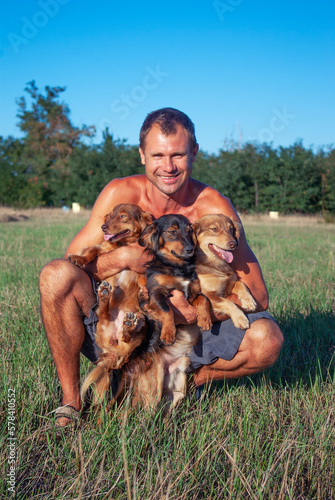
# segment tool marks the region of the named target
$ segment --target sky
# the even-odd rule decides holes
[[[71,121],[75,126],[94,125],[97,132],[93,142],[100,143],[106,126],[116,138],[126,139],[129,145],[138,145],[139,130],[145,117],[150,111],[163,107],[175,107],[185,112],[195,124],[197,137],[201,150],[215,154],[230,141],[270,143],[275,147],[292,145],[296,140],[302,140],[305,147],[325,147],[335,142],[335,1],[308,2],[304,1],[211,0],[158,2],[65,0],[17,0],[13,2],[1,2],[0,13],[0,136],[22,137],[17,122],[17,99],[24,95],[26,83],[34,79],[41,93],[46,85],[67,87],[61,98],[69,107]]]

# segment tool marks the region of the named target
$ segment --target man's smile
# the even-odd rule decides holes
[[[182,174],[179,172],[175,173],[177,174],[167,175],[158,174],[158,177],[162,179],[162,180],[166,182],[170,182],[172,183]]]

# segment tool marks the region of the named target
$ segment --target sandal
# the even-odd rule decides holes
[[[71,424],[77,425],[79,422],[81,414],[81,412],[77,410],[73,407],[69,405],[59,407],[54,411],[55,415],[54,419],[55,421],[56,427],[60,428],[69,426]],[[57,422],[60,418],[67,418],[70,422],[64,426],[60,426]]]

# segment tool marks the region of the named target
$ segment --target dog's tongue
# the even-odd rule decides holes
[[[106,241],[112,240],[115,236],[115,234],[104,234],[103,239],[104,237],[105,242]]]
[[[231,263],[233,260],[233,256],[232,252],[226,251],[219,247],[213,244],[214,245],[212,245],[216,253],[224,260],[228,263]]]

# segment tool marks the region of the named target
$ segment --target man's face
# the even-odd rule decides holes
[[[145,165],[145,174],[149,181],[163,193],[170,196],[176,193],[185,183],[189,179],[192,169],[192,165],[195,160],[198,149],[198,145],[192,149],[190,145],[188,136],[184,128],[178,124],[177,129],[176,135],[164,135],[160,128],[156,123],[152,127],[145,140],[144,150],[139,148],[142,164]]]

